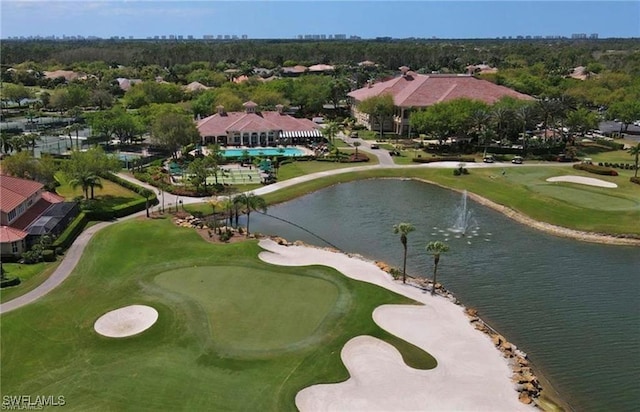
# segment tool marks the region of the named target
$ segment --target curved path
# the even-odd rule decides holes
[[[0,314],[14,310],[33,302],[48,293],[64,281],[70,274],[77,264],[87,244],[93,235],[103,228],[117,222],[137,217],[144,216],[146,212],[142,211],[123,218],[108,222],[103,222],[91,227],[83,232],[74,242],[68,250],[59,266],[49,278],[30,292],[6,302],[0,303]],[[271,193],[290,186],[328,176],[380,168],[450,168],[455,167],[455,163],[449,162],[437,162],[414,165],[406,165],[386,164],[391,158],[386,150],[380,150],[379,154],[370,152],[378,157],[380,164],[376,165],[352,167],[313,173],[258,188],[250,192],[260,195]],[[609,236],[576,231],[533,220],[504,206],[495,203],[476,195],[469,194],[477,201],[502,212],[513,219],[553,234],[585,241],[614,244],[633,245],[640,245],[640,239],[618,238],[614,236]],[[509,163],[494,163],[490,164],[480,163],[467,163],[466,168],[495,168],[522,167]],[[119,177],[158,193],[157,188],[136,179],[126,174],[118,173]],[[180,196],[175,201],[181,200],[184,204],[189,204],[205,202],[210,198],[203,198]],[[542,164],[529,164],[526,166],[566,166],[566,163],[544,163]],[[165,206],[174,204],[167,200]]]

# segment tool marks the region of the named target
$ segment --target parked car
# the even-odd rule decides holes
[[[375,144],[371,144],[371,149],[379,149],[379,145]]]
[[[484,155],[483,162],[486,163],[494,163],[495,161],[493,155],[486,155],[485,157]]]
[[[359,136],[357,131],[352,131],[350,134],[350,138],[358,138]]]
[[[523,158],[520,156],[514,156],[514,157],[511,162],[514,164],[522,164],[523,162]]]

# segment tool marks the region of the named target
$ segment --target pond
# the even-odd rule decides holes
[[[321,246],[333,245],[346,252],[357,253],[401,268],[402,248],[398,235],[393,235],[392,226],[400,222],[411,222],[417,230],[408,235],[408,274],[430,277],[433,269],[433,259],[425,253],[425,245],[432,240],[446,240],[452,250],[441,258],[437,278],[467,306],[477,308],[483,318],[529,355],[534,364],[553,384],[556,390],[577,410],[635,410],[640,400],[640,386],[636,383],[640,372],[640,277],[640,250],[636,247],[613,246],[585,243],[551,236],[519,224],[494,211],[469,200],[465,214],[469,223],[465,237],[451,230],[461,214],[462,196],[458,193],[416,181],[380,179],[340,184],[270,208],[268,214],[293,223],[304,229],[269,216],[251,213],[251,231],[282,236],[290,241],[299,240]]]

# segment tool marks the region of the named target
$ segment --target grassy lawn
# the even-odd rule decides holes
[[[101,179],[101,181],[103,188],[96,187],[94,191],[95,199],[99,201],[104,208],[110,208],[142,197],[134,192],[106,179]],[[62,173],[56,174],[56,179],[60,182],[60,186],[56,188],[56,192],[67,200],[72,200],[77,197],[83,197],[82,187],[72,188]]]
[[[2,316],[1,364],[2,394],[52,394],[65,396],[66,408],[73,410],[295,410],[294,396],[301,389],[315,383],[344,381],[349,376],[340,359],[340,349],[352,337],[364,334],[379,337],[397,346],[410,366],[424,369],[435,367],[435,360],[423,351],[390,335],[375,325],[371,315],[374,308],[387,303],[412,304],[410,300],[378,287],[349,279],[329,267],[283,267],[266,264],[257,258],[260,249],[255,241],[218,245],[206,243],[193,230],[175,227],[168,219],[127,221],[108,227],[94,237],[74,272],[61,286],[37,302]],[[152,328],[138,336],[124,339],[103,338],[92,330],[94,321],[107,311],[131,304],[148,304],[159,310],[159,320]]]
[[[30,291],[46,280],[53,272],[61,260],[60,256],[56,262],[40,262],[35,264],[3,263],[3,267],[8,278],[18,277],[22,280],[20,284],[16,286],[0,289],[0,301],[5,302]]]

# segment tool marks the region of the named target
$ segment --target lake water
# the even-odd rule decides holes
[[[467,306],[477,308],[484,319],[529,355],[535,366],[543,372],[563,398],[579,411],[636,411],[640,402],[640,266],[640,248],[591,244],[551,236],[516,223],[500,214],[469,200],[472,222],[466,236],[457,238],[447,229],[454,224],[462,196],[458,193],[416,181],[400,180],[368,180],[337,185],[269,209],[268,213],[301,226],[309,232],[272,217],[251,213],[251,231],[282,236],[290,241],[299,240],[321,246],[328,245],[317,236],[344,250],[402,267],[402,247],[398,235],[392,234],[392,226],[400,222],[411,222],[417,230],[409,234],[407,273],[430,277],[433,269],[433,258],[425,253],[425,245],[432,240],[446,240],[451,247],[450,252],[442,256],[437,278]]]

